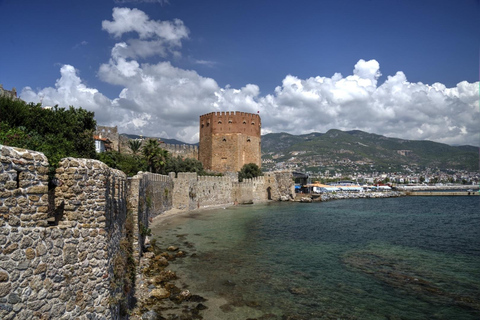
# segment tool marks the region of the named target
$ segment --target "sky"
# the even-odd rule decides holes
[[[0,82],[7,91],[15,87],[23,100],[48,106],[79,107],[95,112],[96,124],[118,127],[119,132],[176,139],[189,143],[199,142],[199,115],[216,111],[241,111],[261,114],[262,133],[283,132],[294,134],[325,132],[331,129],[358,130],[404,139],[429,140],[455,145],[480,145],[479,74],[480,0],[289,0],[54,0],[0,0]]]

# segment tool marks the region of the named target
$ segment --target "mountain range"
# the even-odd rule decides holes
[[[320,171],[325,168],[339,168],[355,170],[396,171],[402,171],[411,169],[415,167],[446,170],[450,169],[456,170],[479,171],[479,148],[472,146],[455,146],[424,140],[409,140],[387,137],[357,130],[347,131],[333,129],[323,133],[312,133],[301,135],[293,135],[286,133],[271,133],[262,136],[262,158],[264,162],[278,164],[279,162],[296,164],[308,171]]]
[[[425,168],[445,170],[454,170],[479,171],[479,148],[474,146],[454,146],[426,140],[408,140],[383,136],[358,130],[346,131],[333,129],[323,133],[316,132],[300,135],[294,135],[286,133],[270,133],[262,136],[262,167],[267,170],[281,167],[292,168],[305,171],[320,172],[330,169],[340,170],[345,173],[353,171],[371,171],[400,172]],[[175,139],[159,138],[166,143],[173,144],[187,144]],[[141,138],[137,135],[121,134],[130,139]]]

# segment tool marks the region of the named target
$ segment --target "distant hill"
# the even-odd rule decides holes
[[[325,133],[311,133],[303,135],[293,135],[286,133],[273,133],[262,136],[262,159],[269,159],[275,164],[279,162],[295,163],[304,164],[302,169],[307,170],[317,167],[324,168],[328,167],[335,168],[341,167],[356,170],[370,168],[377,171],[401,171],[407,167],[424,167],[473,171],[478,171],[479,159],[479,148],[472,146],[455,146],[429,141],[407,140],[382,136],[357,130],[349,131],[344,131],[332,129]]]

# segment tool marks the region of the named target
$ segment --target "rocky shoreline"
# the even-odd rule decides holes
[[[138,320],[195,319],[203,319],[199,312],[207,308],[203,303],[206,299],[198,295],[193,294],[187,289],[188,285],[178,278],[175,272],[168,269],[168,266],[176,260],[186,257],[187,253],[174,246],[170,246],[163,250],[156,245],[156,241],[152,241],[148,246],[148,250],[141,258],[139,268],[137,271],[135,291],[136,305],[129,318],[130,319]]]

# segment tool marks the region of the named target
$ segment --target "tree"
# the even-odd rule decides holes
[[[160,148],[158,141],[154,139],[149,139],[143,148],[142,153],[145,158],[148,165],[148,170],[153,173],[164,173],[165,169],[166,161],[168,157],[168,151],[164,149]]]
[[[255,177],[262,176],[263,174],[260,168],[254,163],[248,163],[250,164],[245,164],[241,169],[238,175],[239,181],[240,182],[241,182],[245,179],[250,179]]]
[[[21,100],[14,100],[4,97],[0,97],[0,112],[2,124],[1,123],[0,143],[6,145],[24,148],[33,150],[43,152],[49,161],[50,167],[50,174],[54,174],[55,169],[61,159],[66,157],[87,158],[96,158],[95,147],[93,137],[93,133],[96,127],[96,122],[94,119],[94,113],[80,108],[69,107],[68,109],[55,107],[51,109],[43,109],[40,104],[27,103]]]
[[[124,172],[128,176],[133,176],[140,171],[147,171],[147,164],[144,158],[129,154],[123,154],[117,151],[109,151],[98,154],[99,160],[103,162],[112,168],[118,169]]]
[[[129,147],[132,151],[135,156],[140,149],[142,143],[141,140],[134,139],[136,140],[129,140],[128,143]]]
[[[166,162],[165,171],[166,173],[171,172],[176,172],[174,173],[183,172],[195,172],[199,175],[207,175],[203,167],[203,164],[198,160],[190,158],[183,159],[179,157],[168,157]]]

